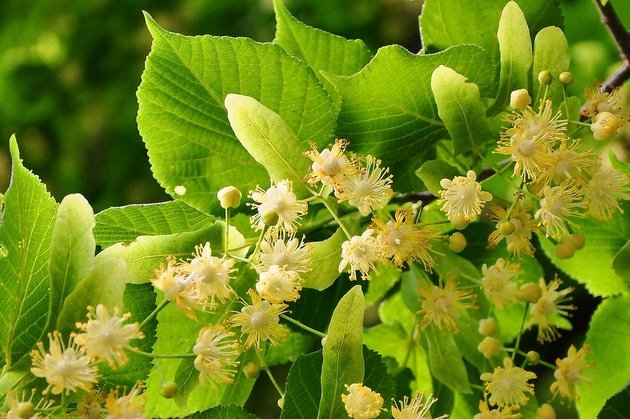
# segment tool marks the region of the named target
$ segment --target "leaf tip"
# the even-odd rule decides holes
[[[9,140],[9,146],[11,158],[14,163],[20,161],[20,156],[16,135],[12,134]]]
[[[155,38],[159,35],[163,34],[165,31],[154,19],[147,11],[143,10],[142,12],[144,16],[147,27],[153,38]]]

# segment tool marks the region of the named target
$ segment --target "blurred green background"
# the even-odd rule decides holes
[[[7,139],[13,132],[17,135],[26,165],[40,176],[58,200],[68,193],[79,192],[86,196],[97,211],[115,205],[164,200],[168,198],[152,178],[144,147],[137,131],[135,117],[137,106],[135,94],[151,42],[141,11],[146,9],[167,29],[191,35],[200,34],[248,36],[260,41],[273,40],[275,22],[271,0],[140,0],[134,1],[84,0],[3,0],[0,12],[0,138]],[[364,39],[373,51],[383,45],[398,43],[415,52],[421,48],[417,19],[422,7],[422,0],[286,0],[287,5],[294,15],[311,25],[348,37]],[[573,63],[578,85],[604,79],[619,60],[618,53],[601,24],[591,0],[566,0],[563,7],[567,22],[566,31],[574,52]],[[0,149],[0,187],[3,191],[8,184],[9,164],[6,141],[2,141]],[[630,1],[615,1],[621,15],[630,20]]]

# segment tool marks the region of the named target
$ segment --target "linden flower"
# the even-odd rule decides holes
[[[180,268],[182,272],[191,277],[199,293],[199,297],[205,300],[210,300],[210,308],[215,308],[216,304],[215,299],[221,303],[235,292],[229,285],[230,275],[237,270],[233,268],[235,263],[234,259],[219,258],[211,255],[212,252],[209,241],[202,246],[198,245],[194,254],[194,258],[189,263],[185,264]]]
[[[520,273],[518,264],[513,264],[507,263],[504,259],[500,258],[490,267],[483,263],[482,269],[483,277],[481,281],[481,286],[487,299],[494,304],[497,308],[502,309],[516,301],[517,285],[513,278]]]
[[[535,180],[539,172],[545,167],[549,167],[553,160],[551,153],[556,142],[565,138],[567,120],[560,120],[560,111],[552,116],[552,101],[541,102],[538,112],[534,112],[530,106],[521,114],[515,113],[508,117],[508,121],[513,125],[501,133],[501,138],[495,153],[509,155],[515,163],[514,174],[521,177],[523,181]]]
[[[383,257],[392,260],[393,264],[401,269],[405,263],[410,264],[415,260],[421,260],[426,270],[430,270],[434,263],[432,256],[429,252],[432,246],[430,240],[438,235],[432,230],[414,224],[414,217],[411,211],[398,209],[395,214],[395,220],[391,220],[386,223],[376,219],[373,221],[377,232],[377,243],[382,252]]]
[[[233,337],[234,333],[226,331],[222,326],[213,326],[211,327],[205,327],[200,330],[197,340],[192,350],[197,356],[194,361],[195,368],[200,371],[199,380],[202,384],[208,382],[214,385],[221,383],[232,383],[238,363],[236,359],[240,354],[238,343]]]
[[[630,199],[630,181],[625,174],[612,168],[600,168],[593,173],[591,178],[583,189],[585,204],[588,209],[588,214],[600,220],[604,221],[610,219],[617,210],[623,212],[617,200],[626,200]]]
[[[334,144],[330,150],[326,148],[320,154],[315,143],[310,143],[312,150],[304,153],[307,157],[313,161],[311,168],[311,172],[304,178],[311,186],[321,181],[323,185],[338,185],[344,176],[350,176],[355,174],[359,171],[355,163],[344,155],[348,142],[342,139],[336,139]]]
[[[511,212],[499,206],[491,206],[492,213],[491,218],[497,220],[497,229],[489,235],[489,247],[493,249],[501,240],[506,239],[508,251],[515,254],[520,258],[522,254],[533,256],[534,248],[531,242],[532,232],[536,230],[538,225],[531,215],[528,208],[519,200],[515,204]]]
[[[264,218],[269,212],[277,215],[278,221],[275,227],[281,229],[292,232],[297,230],[296,226],[300,217],[307,212],[308,206],[306,202],[297,199],[293,191],[292,182],[289,180],[282,180],[273,185],[265,191],[261,187],[257,187],[256,190],[250,192],[250,197],[257,203],[249,204],[252,208],[257,209],[257,214],[251,217],[250,221],[253,227],[259,230],[265,226]]]
[[[174,266],[175,262],[171,258],[166,268],[161,268],[156,271],[156,277],[151,279],[153,286],[163,292],[165,299],[174,302],[179,308],[183,310],[187,317],[196,320],[195,309],[203,309],[205,305],[205,301],[199,294],[194,284],[192,274],[186,277]]]
[[[110,392],[106,400],[107,419],[148,419],[144,412],[146,401],[145,395],[141,393],[141,388],[139,385],[135,385],[126,395],[119,396],[118,391]]]
[[[562,281],[558,279],[553,280],[548,284],[546,284],[544,278],[540,278],[539,284],[542,294],[538,301],[530,307],[530,313],[532,320],[532,324],[538,325],[538,336],[537,338],[540,343],[549,342],[560,336],[556,328],[552,323],[555,317],[560,316],[566,317],[570,316],[569,311],[576,308],[572,305],[563,304],[571,300],[568,294],[572,292],[573,288],[569,287],[558,292],[558,288]]]
[[[421,304],[421,309],[417,314],[423,314],[423,318],[422,323],[423,327],[428,327],[431,323],[441,329],[443,323],[454,333],[458,333],[458,326],[455,320],[461,317],[460,309],[474,308],[472,291],[467,291],[455,290],[456,286],[456,282],[448,282],[444,287],[440,286],[432,285],[419,289]]]
[[[286,330],[279,323],[279,315],[283,313],[288,306],[285,304],[273,304],[268,301],[263,301],[257,293],[250,289],[248,293],[252,301],[252,305],[246,305],[242,308],[240,313],[235,314],[230,317],[229,321],[232,325],[241,327],[241,333],[248,335],[244,345],[246,350],[255,345],[257,349],[261,349],[261,342],[268,340],[275,346],[286,336]]]
[[[380,415],[383,403],[384,402],[380,394],[374,391],[360,383],[354,383],[350,385],[345,384],[345,387],[349,394],[342,394],[341,397],[349,417],[357,419],[370,419],[375,418]]]
[[[464,220],[471,220],[481,213],[485,202],[492,200],[492,196],[488,191],[483,191],[480,183],[476,182],[476,175],[474,171],[470,170],[465,177],[461,176],[456,176],[453,180],[443,179],[440,182],[441,187],[446,190],[440,192],[441,200],[439,201],[442,205],[441,209],[451,221],[455,218],[463,217]]]
[[[283,267],[288,271],[301,272],[306,272],[310,270],[312,254],[312,248],[302,240],[298,240],[294,234],[287,234],[281,232],[278,234],[273,234],[261,242],[259,258],[261,264],[257,267],[259,271],[267,271],[271,266],[276,265]]]
[[[44,417],[35,411],[49,408],[54,402],[51,400],[40,399],[36,404],[32,402],[35,395],[35,390],[32,390],[29,398],[27,399],[26,392],[22,393],[21,397],[13,390],[9,390],[6,394],[5,402],[9,409],[3,417],[0,413],[3,418],[10,419],[38,419]]]
[[[553,184],[560,184],[564,181],[574,179],[578,179],[581,183],[587,180],[589,170],[599,163],[597,157],[592,151],[588,150],[583,151],[578,150],[579,144],[579,140],[561,141],[560,146],[551,153],[552,158],[549,166],[544,168],[537,178],[540,183],[545,186],[549,186]]]
[[[358,173],[344,177],[340,189],[335,191],[340,202],[347,200],[349,204],[359,209],[359,212],[364,216],[368,215],[374,209],[380,209],[385,206],[393,194],[391,186],[392,182],[392,175],[388,175],[390,168],[380,168],[381,161],[372,156],[368,155],[366,158],[366,167],[361,169]]]
[[[585,359],[589,352],[589,346],[585,345],[578,351],[572,344],[565,358],[556,360],[556,364],[559,368],[553,373],[556,380],[551,386],[551,391],[555,394],[559,392],[563,396],[573,400],[577,400],[576,386],[581,382],[591,381],[581,373],[586,369],[591,367],[595,364]]]
[[[486,402],[482,400],[479,403],[479,408],[480,412],[475,415],[473,419],[514,419],[519,418],[522,416],[517,413],[513,413],[514,406],[507,407],[500,409],[490,409]]]
[[[360,271],[362,280],[370,280],[370,270],[375,270],[375,263],[380,259],[379,255],[381,251],[376,239],[373,237],[374,229],[366,229],[361,236],[353,236],[349,241],[345,241],[342,245],[342,258],[338,269],[341,274],[349,266],[350,280],[357,280],[356,271]]]
[[[124,324],[126,320],[130,318],[131,314],[127,313],[121,316],[119,314],[119,309],[115,307],[111,316],[104,304],[99,304],[96,308],[88,307],[88,321],[85,323],[77,323],[76,327],[85,333],[78,334],[74,339],[77,344],[81,345],[87,354],[95,360],[106,360],[111,366],[118,365],[123,365],[128,361],[128,357],[124,350],[132,348],[129,344],[130,340],[143,338],[144,336],[140,331],[138,323],[128,324]]]
[[[576,209],[583,208],[583,204],[580,200],[579,191],[578,187],[573,183],[565,182],[564,184],[554,187],[546,186],[543,190],[543,197],[540,201],[540,208],[535,214],[535,218],[540,219],[539,226],[545,227],[545,233],[547,237],[551,236],[557,239],[561,239],[569,233],[567,225],[568,221],[567,218],[580,215]]]
[[[391,414],[394,419],[428,419],[432,418],[430,411],[431,406],[438,400],[430,395],[424,401],[425,391],[421,392],[417,392],[411,400],[406,396],[399,403],[394,401],[391,408]],[[442,415],[433,419],[440,419],[447,418],[449,415]]]
[[[256,287],[257,292],[264,298],[272,303],[281,303],[285,301],[297,301],[300,297],[299,291],[302,289],[301,280],[297,272],[291,271],[277,265],[273,265],[265,272],[261,272]]]
[[[534,395],[534,385],[528,381],[537,377],[535,373],[523,369],[518,367],[514,367],[511,359],[507,356],[503,361],[504,367],[496,367],[493,373],[483,373],[480,378],[484,381],[488,381],[485,385],[486,390],[490,393],[489,401],[491,405],[499,406],[501,408],[513,406],[524,406],[529,400],[527,393]]]
[[[93,391],[87,392],[79,403],[77,404],[76,411],[77,414],[84,418],[94,419],[101,418],[103,413],[108,412],[102,406],[104,399],[104,394],[101,389],[98,391]]]
[[[66,347],[59,332],[55,331],[48,335],[49,341],[49,352],[45,351],[42,341],[37,343],[37,348],[30,353],[32,360],[31,372],[35,377],[45,377],[48,385],[44,393],[61,394],[65,389],[66,395],[79,389],[90,390],[93,384],[97,382],[97,368],[93,365],[90,357],[84,353],[77,343],[73,341],[72,335]]]
[[[597,85],[590,86],[585,89],[585,96],[587,100],[581,109],[581,114],[586,117],[590,118],[594,117],[601,112],[607,112],[615,114],[620,114],[622,107],[622,99],[619,88],[615,88],[609,93],[600,91],[601,85],[597,84]]]

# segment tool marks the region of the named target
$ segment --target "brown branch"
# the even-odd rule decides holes
[[[600,14],[602,22],[607,28],[619,48],[621,57],[624,62],[622,68],[613,74],[602,86],[602,91],[609,92],[616,87],[621,85],[630,78],[630,32],[628,32],[619,18],[610,1],[607,2],[606,5],[602,5],[601,0],[594,0]]]

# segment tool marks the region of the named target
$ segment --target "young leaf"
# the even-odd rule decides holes
[[[210,226],[214,223],[215,219],[195,209],[180,201],[171,201],[162,203],[148,204],[134,204],[121,207],[113,207],[96,214],[96,225],[94,229],[94,236],[97,242],[101,247],[105,248],[119,242],[128,243],[140,236],[147,235],[163,235],[194,231]]]
[[[528,25],[522,10],[514,1],[509,1],[502,11],[497,34],[500,52],[500,75],[498,92],[495,102],[488,111],[489,115],[494,115],[504,110],[510,99],[511,92],[515,90],[529,87],[529,72],[532,61],[532,45]]]
[[[431,324],[430,326],[422,330],[420,334],[420,340],[423,347],[428,356],[430,371],[435,378],[450,388],[454,391],[462,393],[470,393],[471,391],[465,366],[462,357],[451,332],[447,330],[440,330]]]
[[[286,123],[297,135],[304,149],[308,149],[310,140],[322,146],[330,142],[336,119],[336,108],[312,70],[302,61],[289,55],[279,45],[258,43],[249,39],[207,36],[189,37],[169,32],[161,28],[147,15],[147,25],[154,39],[152,47],[137,95],[139,100],[138,127],[147,148],[154,175],[167,192],[197,209],[204,211],[217,210],[216,191],[227,185],[233,185],[244,191],[252,189],[267,176],[264,168],[253,159],[236,139],[229,124],[224,106],[224,98],[229,92],[251,96],[282,117]],[[177,186],[184,186],[184,195],[174,193]]]
[[[548,88],[546,97],[551,100],[555,104],[560,104],[564,99],[562,90],[563,86],[560,82],[558,77],[561,73],[569,70],[570,59],[568,42],[564,34],[560,28],[556,27],[548,27],[541,30],[536,36],[534,42],[533,68],[532,75],[533,85],[532,92],[538,92],[540,88],[540,98],[545,91],[545,86],[541,87],[538,78],[538,73],[544,70],[550,71],[553,78],[551,83]],[[563,108],[559,108],[563,111],[563,117],[567,118]]]
[[[53,327],[66,297],[71,293],[92,267],[95,253],[96,245],[92,230],[96,224],[92,208],[85,198],[79,194],[73,194],[65,197],[61,202],[58,209],[52,235],[49,270],[51,278],[50,283],[50,299],[49,322],[53,322]]]
[[[11,183],[4,197],[4,207],[0,229],[0,245],[2,252],[0,259],[0,330],[0,353],[4,353],[6,365],[10,366],[22,356],[29,352],[39,339],[44,329],[49,307],[48,290],[50,278],[48,264],[50,253],[50,244],[57,204],[37,177],[24,167],[20,159],[16,138],[12,135],[9,146],[12,162]]]
[[[189,257],[194,253],[195,246],[209,242],[214,252],[223,252],[224,231],[225,223],[221,221],[215,221],[211,226],[196,231],[155,236],[141,236],[129,244],[116,244],[107,248],[97,255],[96,260],[100,260],[113,257],[121,258],[127,262],[127,274],[125,278],[125,282],[137,284],[148,282],[154,276],[156,271],[161,265],[165,265],[168,257],[184,258]],[[230,230],[230,248],[241,248],[245,245],[244,237],[231,225]]]
[[[419,183],[413,172],[431,154],[427,151],[437,141],[446,135],[443,123],[438,120],[437,108],[430,93],[432,72],[440,65],[447,65],[477,84],[483,94],[488,95],[494,76],[494,68],[488,53],[481,48],[469,45],[461,45],[438,54],[428,55],[415,55],[398,46],[388,46],[380,49],[372,61],[358,73],[350,77],[327,76],[342,96],[338,133],[341,137],[349,139],[351,149],[356,152],[378,156],[392,171],[396,187],[414,189]]]
[[[345,409],[340,395],[345,391],[344,385],[363,382],[364,376],[364,362],[362,344],[363,321],[365,305],[361,287],[357,285],[350,290],[339,302],[333,314],[323,348],[323,361],[321,379],[322,394],[319,404],[318,419],[345,417]]]
[[[117,258],[107,258],[95,261],[93,267],[81,281],[76,285],[74,290],[65,299],[56,323],[56,327],[66,338],[75,328],[75,322],[86,322],[87,306],[95,307],[99,304],[103,304],[111,311],[114,307],[123,308],[123,295],[125,287],[125,273],[126,265],[124,260]]]
[[[428,190],[435,196],[439,196],[439,192],[444,189],[440,186],[440,181],[445,178],[452,179],[456,176],[461,175],[459,170],[446,162],[441,160],[428,160],[422,164],[422,166],[416,171],[416,175],[421,179]]]
[[[590,347],[591,354],[587,356],[587,361],[594,362],[593,366],[582,373],[591,381],[577,386],[579,398],[576,404],[581,417],[587,418],[596,416],[608,399],[623,388],[626,384],[630,375],[630,364],[628,360],[628,348],[630,344],[630,313],[628,309],[630,302],[630,296],[626,295],[606,299],[599,305],[592,318],[586,338],[586,342]]]
[[[276,19],[276,34],[274,42],[278,44],[290,54],[303,60],[313,69],[331,97],[338,97],[337,92],[327,79],[322,76],[320,71],[335,75],[349,76],[357,72],[367,64],[373,56],[363,41],[359,40],[348,40],[344,38],[307,25],[297,20],[287,9],[283,0],[273,0]]]
[[[478,86],[474,83],[469,83],[465,77],[448,67],[441,65],[431,75],[431,87],[438,109],[438,114],[445,125],[453,142],[455,154],[459,154],[476,148],[490,138],[491,134],[486,117],[484,105],[481,100]]]
[[[321,396],[321,386],[320,379],[323,359],[322,354],[322,349],[318,351],[299,357],[292,366],[287,377],[286,387],[285,400],[280,419],[291,419],[295,418],[308,419],[312,419],[317,418],[319,401]]]
[[[297,135],[284,121],[280,116],[251,97],[229,93],[224,100],[231,126],[239,141],[254,159],[264,167],[273,181],[277,182],[284,179],[292,180],[295,193],[299,196],[304,196],[308,194],[306,185],[303,180],[304,176],[308,171],[310,164],[310,160],[302,154],[304,150],[300,143]]]
[[[348,239],[342,229],[338,228],[336,232],[330,237],[322,241],[309,243],[313,251],[312,258],[312,270],[302,275],[304,288],[312,288],[320,291],[329,287],[340,275],[338,268],[341,257],[341,244]]]

